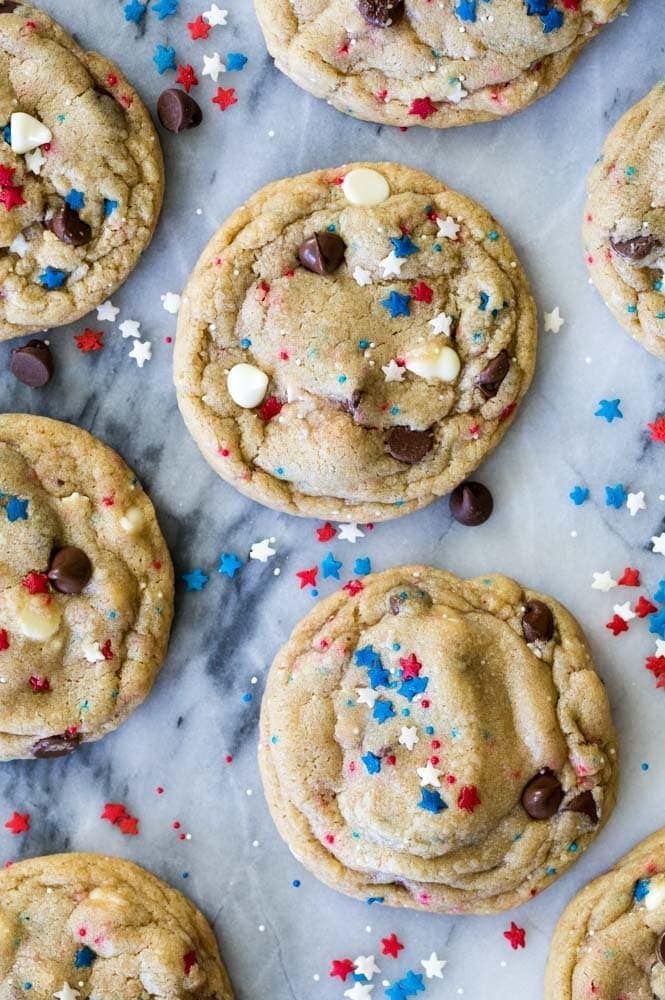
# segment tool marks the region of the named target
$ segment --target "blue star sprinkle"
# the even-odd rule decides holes
[[[154,52],[153,60],[160,75],[169,70],[176,70],[175,48],[169,46],[157,45]]]
[[[638,903],[643,901],[649,893],[650,889],[650,879],[640,879],[636,882],[633,893],[634,899]]]
[[[382,667],[371,667],[367,669],[371,688],[375,689],[381,686],[389,686],[389,672]]]
[[[244,564],[234,553],[221,553],[220,560],[218,569],[218,573],[225,575],[230,578],[233,579]]]
[[[85,201],[84,193],[72,188],[65,198],[66,203],[72,210],[79,211],[84,207]]]
[[[490,296],[486,292],[482,291],[480,294],[480,301],[479,310],[485,312],[490,300]]]
[[[549,8],[549,0],[526,0],[527,16],[538,15],[543,15],[547,13]]]
[[[104,215],[107,217],[111,215],[118,207],[118,202],[114,200],[110,199],[104,199]]]
[[[38,280],[42,286],[50,290],[59,289],[64,285],[67,278],[67,272],[47,265],[45,270],[39,275]]]
[[[546,35],[562,27],[564,19],[562,12],[556,9],[552,8],[545,14],[539,16],[543,26],[543,31]]]
[[[417,676],[402,682],[398,693],[410,701],[412,701],[416,695],[424,692],[427,687],[429,678],[425,677]]]
[[[11,496],[5,508],[5,511],[8,521],[13,523],[19,520],[28,520],[28,513],[27,513],[29,501],[20,499],[15,496]]]
[[[391,237],[390,240],[393,246],[396,258],[406,258],[414,254],[419,252],[419,247],[415,245],[408,234],[400,237]]]
[[[324,579],[331,577],[338,580],[340,579],[339,571],[343,565],[341,561],[336,560],[332,552],[329,552],[321,564],[322,575]]]
[[[357,650],[354,657],[354,661],[357,666],[372,667],[382,667],[382,663],[380,655],[375,651],[372,645],[368,645],[359,650]]]
[[[74,964],[76,968],[89,968],[93,963],[97,956],[88,946],[82,946],[76,952],[74,960]]]
[[[248,59],[243,53],[235,52],[228,52],[226,59],[226,65],[227,71],[241,71],[247,63]]]
[[[202,591],[208,583],[209,578],[199,567],[190,572],[182,575],[182,579],[185,583],[187,592]]]
[[[126,21],[138,24],[146,13],[146,6],[138,1],[140,0],[131,0],[124,8],[124,16]]]
[[[461,0],[455,10],[456,15],[462,20],[468,22],[476,22],[476,0]]]
[[[583,505],[588,499],[590,494],[589,489],[578,485],[576,485],[570,493],[569,496],[572,502],[577,506]]]
[[[665,608],[662,608],[656,613],[649,616],[649,632],[652,634],[656,634],[665,640]]]
[[[665,603],[665,579],[659,581],[657,590],[654,595],[654,600],[660,603]]]
[[[370,774],[376,774],[380,772],[381,768],[381,758],[370,752],[369,752],[361,758],[361,759],[366,768],[367,772]]]
[[[612,423],[614,419],[623,419],[623,414],[620,409],[620,399],[609,400],[603,399],[598,403],[598,408],[595,412],[595,416],[604,418],[608,423]]]
[[[367,557],[362,558],[356,558],[353,573],[358,576],[363,576],[371,573],[371,560]]]
[[[402,989],[398,981],[390,986],[384,991],[384,995],[390,1000],[407,1000],[407,996]]]
[[[605,488],[606,498],[606,506],[616,509],[620,509],[624,504],[627,498],[627,493],[621,483],[614,486],[607,485]]]
[[[373,718],[381,724],[385,723],[389,719],[395,716],[395,712],[393,708],[392,702],[381,700],[377,700],[372,711]]]
[[[411,296],[402,294],[392,289],[388,297],[380,302],[393,318],[400,316],[410,316],[410,308]]]
[[[407,974],[398,984],[406,997],[414,996],[418,993],[425,992],[425,987],[423,981],[423,975],[410,970]]]
[[[179,0],[159,0],[158,3],[153,4],[152,9],[157,14],[160,21],[177,13],[179,5]]]
[[[421,800],[418,804],[419,808],[436,814],[449,808],[438,791],[427,788],[421,788]]]

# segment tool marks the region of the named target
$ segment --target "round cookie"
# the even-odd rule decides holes
[[[665,830],[660,830],[641,842],[612,869],[589,884],[572,900],[564,912],[554,933],[546,971],[545,1000],[587,1000],[591,996],[609,1000],[663,1000],[665,996]]]
[[[122,859],[91,854],[70,853],[29,859],[0,871],[0,993],[4,996],[23,996],[28,988],[33,1000],[70,1000],[107,997],[116,1000],[134,1000],[138,997],[167,997],[171,1000],[233,1000],[231,987],[212,931],[206,919],[187,898],[139,866]]]
[[[270,52],[279,68],[302,88],[347,113],[366,120],[402,127],[418,125],[441,128],[506,117],[548,93],[566,74],[586,43],[605,25],[625,9],[627,0],[587,0],[559,5],[549,0],[493,0],[490,7],[485,0],[303,0],[255,0],[255,8]]]
[[[81,742],[95,741],[118,726],[146,697],[165,656],[173,613],[173,569],[151,502],[132,473],[118,455],[84,431],[65,423],[28,415],[0,414],[0,728],[0,759],[59,756],[74,751]]]
[[[465,581],[432,567],[400,567],[366,578],[360,595],[350,598],[344,591],[318,603],[297,627],[271,666],[262,707],[259,758],[265,791],[276,827],[297,859],[328,885],[353,896],[434,912],[493,913],[515,907],[548,886],[578,858],[606,822],[615,803],[617,776],[615,736],[605,692],[578,624],[563,606],[500,575]]]
[[[665,83],[661,81],[644,99],[634,106],[620,119],[607,138],[602,157],[593,168],[588,181],[588,196],[583,229],[587,263],[592,280],[611,311],[622,326],[646,349],[660,358],[665,358]]]
[[[152,237],[162,203],[164,176],[161,148],[148,111],[118,68],[98,53],[84,51],[46,14],[30,4],[6,2],[0,4],[0,203],[0,245],[5,249],[0,262],[0,340],[72,322],[105,300],[127,278]]]
[[[422,508],[466,478],[502,438],[533,375],[537,333],[536,309],[523,271],[503,230],[482,207],[429,175],[405,166],[386,163],[349,165],[278,181],[259,191],[225,223],[208,244],[182,296],[175,353],[175,380],[181,412],[203,455],[219,475],[254,500],[294,515],[345,520],[384,520]]]

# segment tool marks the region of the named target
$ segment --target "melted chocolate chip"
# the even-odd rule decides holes
[[[581,813],[587,816],[593,824],[597,824],[598,820],[598,816],[597,807],[592,792],[588,790],[580,793],[572,799],[566,807],[567,811]]]
[[[432,449],[434,442],[434,434],[431,429],[423,431],[415,430],[405,426],[394,426],[388,433],[386,444],[389,454],[398,461],[408,464],[415,464],[422,460]]]
[[[200,106],[192,97],[183,91],[176,88],[172,88],[164,91],[158,98],[157,111],[159,119],[163,127],[176,134],[184,130],[197,127],[201,124],[203,115]]]
[[[383,28],[390,26],[400,21],[404,13],[404,0],[358,0],[358,10],[366,22],[371,26]]]
[[[389,609],[391,614],[395,616],[400,613],[401,603],[399,596],[396,594],[391,594],[389,600]]]
[[[492,513],[494,505],[492,495],[488,489],[480,482],[468,481],[459,485],[450,495],[449,506],[453,518],[460,523],[467,526],[479,526],[488,520]]]
[[[610,243],[617,254],[626,259],[632,262],[639,262],[643,260],[655,249],[661,246],[660,242],[654,235],[640,235],[627,240],[617,241],[611,238]]]
[[[46,759],[60,757],[70,754],[76,750],[81,741],[81,736],[77,734],[63,733],[63,734],[46,737],[34,743],[32,747],[32,753],[35,758],[41,758]]]
[[[343,261],[346,248],[344,240],[337,234],[323,231],[315,234],[306,239],[300,246],[298,250],[298,257],[303,267],[319,275],[330,274],[337,270]]]
[[[550,769],[544,768],[525,786],[521,799],[523,808],[532,819],[541,820],[551,818],[557,811],[564,797],[564,793],[558,778]]]
[[[25,346],[12,350],[10,361],[10,371],[19,381],[32,388],[39,388],[45,386],[50,380],[54,371],[54,364],[53,357],[48,344],[39,340],[30,340]]]
[[[0,14],[8,13],[12,13],[21,5],[17,2],[13,2],[13,0],[5,0],[5,2],[0,3]]]
[[[78,213],[67,204],[63,204],[59,210],[44,225],[63,243],[77,247],[87,244],[91,240],[92,234],[91,227],[79,217]]]
[[[498,391],[510,368],[510,359],[507,351],[505,349],[500,351],[498,355],[490,361],[480,374],[476,377],[476,383],[487,400],[497,395]]]
[[[552,613],[548,606],[539,600],[533,600],[526,604],[522,619],[522,625],[523,633],[528,643],[539,641],[547,641],[552,638],[554,631],[554,621]]]
[[[85,552],[76,547],[67,546],[53,552],[48,572],[48,578],[54,588],[61,593],[72,595],[79,595],[91,579],[93,570],[91,562]]]
[[[658,961],[665,965],[665,931],[659,938],[656,945],[656,956]]]

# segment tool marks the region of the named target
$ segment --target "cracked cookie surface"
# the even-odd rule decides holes
[[[305,90],[326,100],[336,108],[366,120],[404,127],[420,124],[440,128],[505,117],[549,92],[568,71],[586,43],[627,6],[622,0],[584,0],[559,4],[545,0],[472,0],[396,0],[255,0],[255,7],[270,52],[279,69]]]
[[[573,863],[607,821],[615,803],[617,775],[616,741],[606,696],[579,625],[562,605],[499,575],[465,581],[443,571],[423,566],[397,568],[366,578],[360,595],[350,598],[343,591],[319,603],[300,623],[271,666],[262,705],[259,756],[264,788],[275,824],[296,858],[328,885],[353,896],[434,912],[491,913],[514,907],[548,886]]]
[[[212,930],[203,915],[182,895],[141,867],[119,858],[74,853],[35,858],[17,863],[0,872],[0,996],[8,998],[24,994],[28,981],[30,996],[38,1000],[111,997],[115,1000],[134,1000],[138,997],[174,1000],[232,1000],[232,992]]]
[[[0,13],[0,247],[0,340],[72,322],[105,300],[128,277],[152,236],[163,201],[163,164],[160,144],[148,112],[119,69],[98,53],[83,51],[57,23],[36,7],[20,3],[2,3]]]
[[[35,416],[0,414],[0,684],[0,759],[56,756],[73,751],[81,742],[94,741],[118,726],[147,696],[165,655],[173,612],[173,572],[170,557],[149,499],[122,458],[86,432],[68,424]]]
[[[224,224],[207,246],[184,292],[179,318],[174,367],[180,410],[202,453],[218,474],[255,500],[289,513],[335,519],[378,520],[399,516],[427,505],[462,481],[500,441],[532,379],[538,322],[527,279],[503,230],[482,207],[429,175],[407,167],[384,163],[349,165],[277,181],[258,192]]]
[[[617,123],[606,140],[603,155],[590,174],[583,232],[590,276],[613,315],[634,339],[656,356],[665,359],[665,83],[660,82],[646,97],[630,109]]]

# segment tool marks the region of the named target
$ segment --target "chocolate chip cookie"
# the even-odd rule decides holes
[[[0,871],[0,991],[5,997],[28,995],[36,1000],[71,1000],[106,997],[115,1000],[135,1000],[139,997],[162,997],[169,1000],[232,1000],[231,986],[220,958],[217,943],[208,922],[188,899],[141,867],[119,858],[73,853],[36,858],[18,863]]]
[[[305,3],[294,0],[255,0],[256,12],[276,65],[299,86],[343,111],[363,119],[403,127],[418,125],[441,128],[506,117],[548,93],[566,74],[587,42],[626,7],[626,0],[567,0],[562,4],[549,0],[437,0],[313,0]]]
[[[502,438],[533,376],[537,333],[536,311],[526,277],[503,230],[482,207],[429,175],[405,166],[386,163],[349,165],[278,181],[258,192],[221,227],[204,252],[183,294],[175,353],[175,378],[181,414],[205,457],[219,475],[256,501],[293,514],[334,519],[383,520],[421,508],[463,481]]]
[[[629,110],[618,122],[608,136],[602,156],[590,174],[583,232],[590,275],[607,305],[622,326],[646,349],[660,358],[665,358],[665,83],[660,82],[645,98]]]
[[[553,936],[546,974],[545,1000],[586,1000],[590,997],[624,1000],[662,1000],[665,996],[665,830],[660,830],[641,842],[610,871],[592,882],[575,897],[564,912]]]
[[[72,322],[102,302],[126,279],[151,239],[161,207],[163,191],[163,164],[160,143],[146,108],[118,68],[98,53],[83,51],[50,16],[28,3],[4,2],[0,4],[0,247],[0,340]]]
[[[135,477],[119,456],[87,433],[71,425],[35,416],[0,414],[0,725],[0,759],[62,756],[114,729],[146,698],[165,655],[172,617],[173,575],[171,561],[151,503]]]
[[[352,896],[435,912],[491,913],[515,907],[548,886],[580,856],[606,822],[615,803],[617,776],[616,742],[607,699],[579,625],[563,606],[500,575],[465,581],[431,567],[401,567],[366,578],[361,592],[352,598],[342,591],[319,603],[298,626],[271,666],[262,706],[259,757],[265,791],[276,826],[296,857],[325,883]]]

